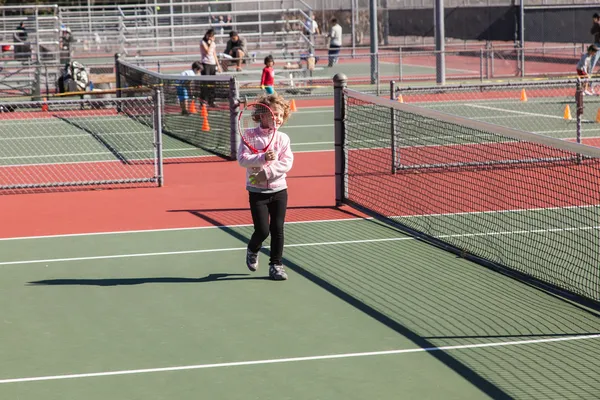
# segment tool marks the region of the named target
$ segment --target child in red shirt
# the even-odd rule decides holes
[[[260,85],[265,91],[268,95],[274,94],[274,68],[273,70],[274,61],[273,57],[270,55],[265,58],[264,62],[266,66],[263,70]]]

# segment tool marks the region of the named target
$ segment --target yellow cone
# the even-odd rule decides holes
[[[565,107],[564,114],[563,118],[566,120],[571,120],[572,118],[570,109],[569,105],[566,105]]]
[[[526,102],[527,101],[527,97],[525,89],[522,89],[520,99],[522,102]]]

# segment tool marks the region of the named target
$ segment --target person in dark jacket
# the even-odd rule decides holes
[[[229,35],[230,37],[226,45],[224,53],[232,58],[231,62],[236,64],[236,71],[242,71],[241,65],[243,60],[247,53],[245,40],[239,36],[239,34],[235,31],[231,31]]]

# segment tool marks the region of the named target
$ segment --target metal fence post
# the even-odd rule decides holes
[[[333,77],[334,91],[334,111],[335,133],[335,188],[336,206],[341,206],[347,197],[346,177],[347,169],[346,171],[345,138],[345,109],[344,90],[347,84],[347,79],[346,75],[342,73],[338,73]]]
[[[525,25],[524,27],[525,19],[525,13],[524,4],[525,0],[520,0],[519,4],[520,8],[519,17],[519,44],[521,55],[520,65],[521,69],[521,76],[524,77],[525,75],[525,50],[524,52],[525,44]]]
[[[397,148],[396,143],[396,130],[395,111],[393,107],[390,107],[391,117],[390,123],[391,133],[391,145],[392,155],[391,159],[392,165],[391,164],[392,171],[391,169],[392,175],[396,173]],[[395,81],[390,81],[390,100],[394,101],[396,99],[395,92]]]
[[[163,156],[162,131],[162,93],[159,87],[154,90],[154,112],[155,116],[154,121],[155,143],[155,166],[156,164],[155,173],[158,186],[161,187],[164,185]]]
[[[380,94],[380,78],[379,80],[380,73],[379,58],[379,54],[374,54],[375,60],[374,58],[375,66],[375,75],[374,73],[376,88],[376,93],[378,97]]]
[[[237,153],[239,146],[240,142],[240,138],[237,131],[238,122],[238,118],[240,110],[240,101],[239,88],[237,80],[232,76],[229,82],[229,86],[230,124],[230,160],[233,161],[237,159]]]
[[[32,87],[32,100],[36,101],[40,101],[41,99],[41,69],[42,65],[39,61],[35,63],[34,68],[35,68],[34,73],[34,81]]]
[[[403,73],[402,56],[402,47],[399,47],[399,82],[402,82],[403,77]]]
[[[483,75],[484,77],[483,70],[483,49],[480,49],[480,82],[483,82]]]
[[[378,32],[377,9],[377,0],[369,0],[370,34],[370,52],[373,56],[377,57],[378,51]],[[371,57],[371,84],[375,84],[378,80],[378,67],[376,64],[379,58],[375,58]]]

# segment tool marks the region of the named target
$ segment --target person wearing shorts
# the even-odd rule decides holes
[[[189,115],[188,106],[188,101],[190,97],[189,91],[190,81],[182,80],[178,82],[177,90],[177,94],[181,109],[181,115]],[[190,70],[183,71],[181,74],[183,76],[195,76],[199,74],[202,70],[202,66],[200,62],[196,61],[192,65]]]
[[[584,95],[591,95],[589,84],[590,86],[589,80],[591,73],[591,67],[592,61],[598,52],[598,48],[594,45],[590,45],[588,48],[586,53],[583,53],[577,65],[576,69],[578,77],[581,77],[585,79],[584,84]]]
[[[274,68],[273,70],[274,62],[274,58],[270,55],[264,58],[265,67],[263,69],[260,86],[264,89],[266,94],[270,95],[274,94]]]

